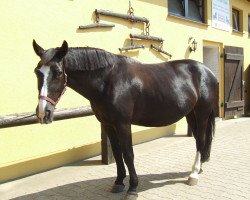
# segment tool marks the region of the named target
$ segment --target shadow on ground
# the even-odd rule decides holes
[[[117,194],[113,194],[109,191],[116,177],[106,177],[108,178],[96,179],[73,183],[53,188],[39,192],[12,199],[15,200],[80,200],[99,199],[97,200],[110,199],[124,199],[126,195],[126,190],[124,192]],[[139,197],[143,192],[151,189],[163,187],[163,186],[176,184],[178,183],[185,184],[188,176],[190,172],[176,172],[171,173],[155,174],[150,174],[138,175],[140,183],[138,187]],[[128,176],[125,180],[126,188],[128,188]],[[94,163],[85,163],[85,165],[90,165]]]

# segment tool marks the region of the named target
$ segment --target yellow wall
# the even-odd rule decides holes
[[[32,40],[34,39],[44,48],[60,46],[63,40],[67,40],[70,46],[91,46],[105,49],[114,53],[119,53],[118,48],[129,44],[129,33],[135,33],[139,34],[143,32],[143,25],[139,23],[131,23],[121,19],[101,16],[101,22],[115,24],[114,29],[95,29],[82,31],[78,30],[78,26],[93,23],[94,19],[93,11],[97,8],[114,11],[120,13],[127,13],[129,0],[95,0],[91,1],[75,0],[17,0],[13,1],[0,0],[0,42],[1,46],[0,57],[0,89],[1,93],[0,104],[0,115],[34,111],[37,104],[36,78],[33,72],[39,59],[32,50]],[[136,15],[146,17],[151,21],[150,34],[165,39],[163,49],[167,51],[173,55],[172,59],[189,58],[202,61],[203,57],[203,44],[211,42],[221,46],[221,51],[225,45],[244,47],[245,55],[244,67],[247,71],[247,66],[250,62],[250,41],[247,28],[247,16],[250,12],[250,3],[245,0],[233,0],[230,5],[243,10],[243,34],[236,34],[215,29],[211,27],[211,0],[207,1],[208,13],[208,24],[204,25],[168,16],[167,0],[131,0]],[[14,164],[20,163],[24,160],[30,160],[77,147],[100,142],[100,126],[94,117],[82,118],[55,122],[48,126],[34,125],[4,129],[0,129],[0,170]],[[138,51],[133,51],[125,54],[146,63],[167,61],[168,57],[149,49],[151,42],[141,41],[136,44],[143,44],[147,47]],[[59,103],[58,108],[88,105],[88,101],[69,89]],[[189,46],[188,41],[189,37],[194,37],[198,42],[198,48],[196,52],[189,53]],[[185,119],[181,122],[177,124],[177,129],[183,126],[185,131]],[[145,128],[133,126],[134,132],[139,132]],[[16,176],[26,175],[33,170],[27,168],[26,173],[20,173]],[[173,128],[164,130],[166,134]],[[55,165],[64,163],[55,161]],[[250,84],[247,78],[245,84]],[[13,174],[8,177],[14,178]],[[7,180],[8,176],[2,179]]]

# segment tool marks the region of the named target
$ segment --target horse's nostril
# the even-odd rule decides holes
[[[48,109],[46,112],[46,117],[49,117],[51,113]]]

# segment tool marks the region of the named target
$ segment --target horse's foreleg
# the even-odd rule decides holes
[[[135,170],[134,163],[134,155],[133,151],[132,142],[131,125],[122,125],[120,124],[116,126],[116,128],[117,132],[121,146],[124,160],[128,168],[130,177],[130,186],[127,192],[130,195],[136,195],[137,197],[137,193],[136,191],[138,184],[138,178]]]
[[[101,124],[101,126],[102,132],[106,134],[109,138],[111,145],[114,157],[116,162],[117,170],[117,177],[115,182],[111,190],[112,193],[118,193],[123,191],[125,187],[123,181],[126,176],[126,171],[123,160],[122,156],[122,152],[117,136],[115,129],[111,126],[103,124]]]

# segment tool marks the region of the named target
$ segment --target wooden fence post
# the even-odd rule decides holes
[[[106,164],[110,164],[115,162],[115,160],[113,156],[111,145],[109,139],[104,131],[103,133],[102,131],[101,136],[101,148],[102,154],[101,152],[102,158],[102,163]]]
[[[188,137],[192,137],[193,135],[192,131],[190,126],[188,124],[187,135]]]

